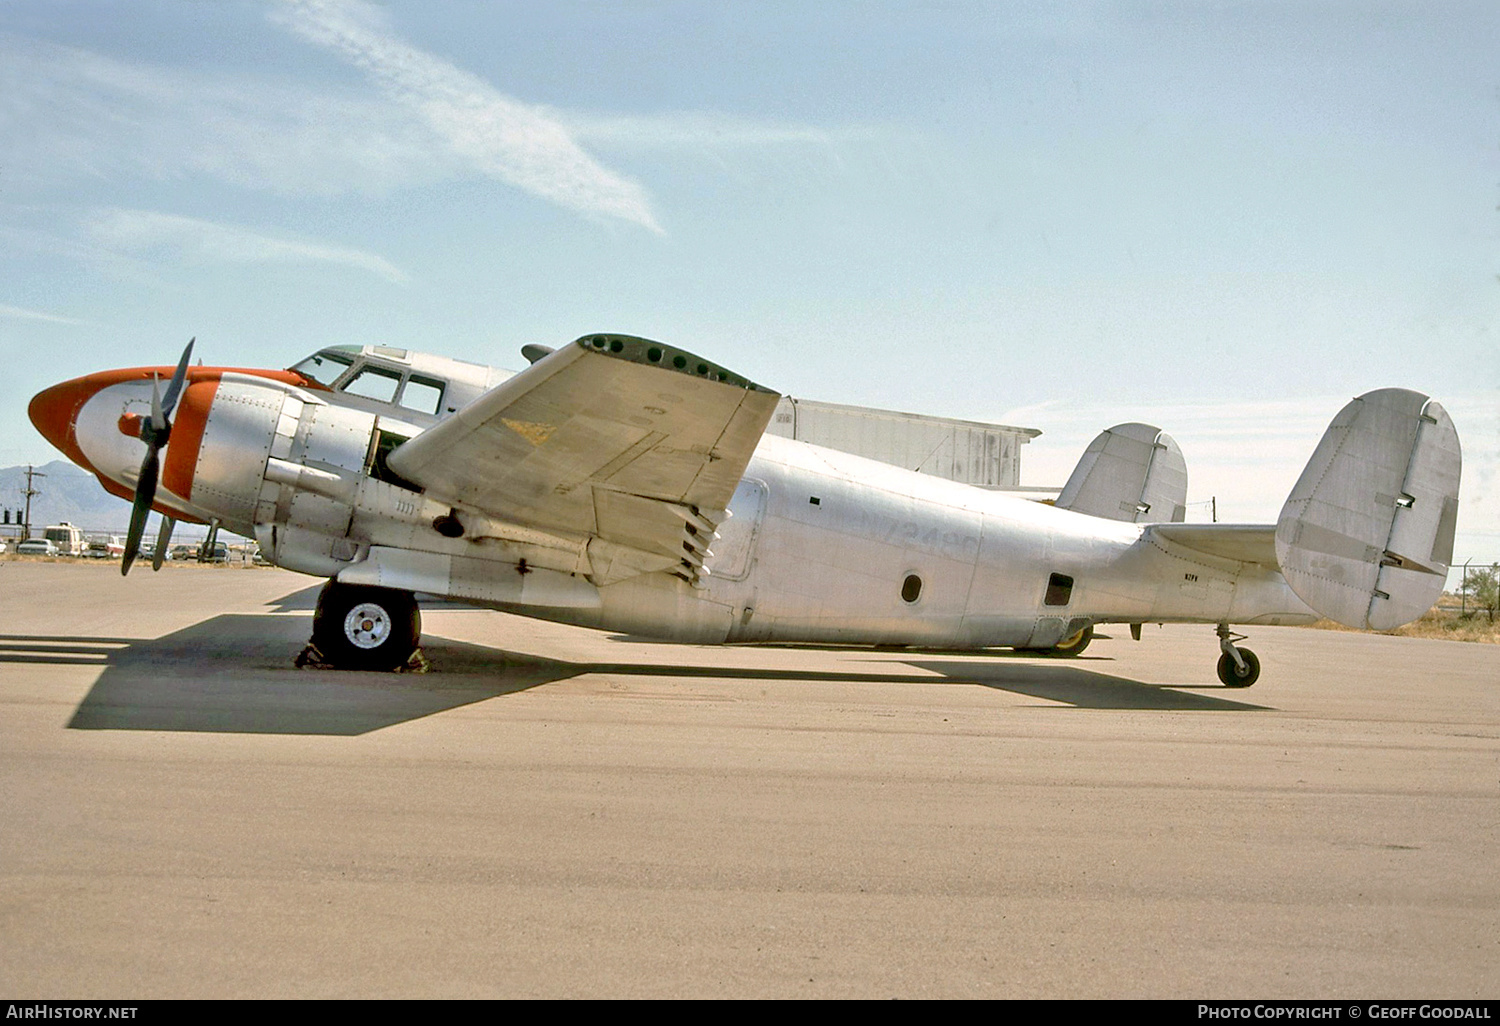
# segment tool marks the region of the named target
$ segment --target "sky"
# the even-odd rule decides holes
[[[49,384],[106,367],[172,364],[191,335],[206,363],[285,367],[324,345],[378,342],[516,368],[523,343],[558,345],[596,330],[639,334],[691,350],[785,394],[1041,428],[1022,458],[1026,484],[1059,485],[1093,434],[1112,423],[1141,419],[1171,431],[1188,459],[1193,519],[1271,522],[1327,422],[1350,397],[1377,387],[1409,387],[1437,397],[1455,418],[1466,452],[1457,559],[1500,560],[1500,20],[1493,2],[789,2],[222,0],[214,3],[0,0],[0,466],[57,458],[25,418],[28,398]]]

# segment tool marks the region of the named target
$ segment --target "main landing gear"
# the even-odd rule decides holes
[[[1257,656],[1249,648],[1236,647],[1232,642],[1244,640],[1246,636],[1231,633],[1226,623],[1220,623],[1216,629],[1222,653],[1217,664],[1217,674],[1222,683],[1231,688],[1244,688],[1255,684],[1260,672],[1260,664]]]
[[[1089,646],[1094,636],[1093,625],[1087,625],[1052,646],[1043,648],[1019,648],[1015,650],[1022,654],[1060,658],[1069,658],[1078,656]]]
[[[393,670],[408,664],[416,653],[421,627],[420,611],[412,593],[393,589],[342,584],[331,579],[320,592],[314,616],[312,642],[323,662],[340,669]]]
[[[1087,625],[1064,639],[1050,649],[1045,650],[1046,654],[1056,657],[1070,658],[1078,656],[1088,647],[1094,636],[1093,625]]]

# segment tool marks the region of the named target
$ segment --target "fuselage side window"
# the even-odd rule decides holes
[[[374,366],[366,366],[345,384],[340,390],[348,394],[388,404],[394,400],[401,381],[400,373]]]
[[[1065,606],[1070,603],[1074,580],[1072,576],[1056,573],[1051,573],[1044,599],[1044,604],[1048,606]]]
[[[399,405],[407,409],[426,414],[435,415],[439,412],[443,393],[443,384],[438,381],[413,375],[408,381],[401,396]]]

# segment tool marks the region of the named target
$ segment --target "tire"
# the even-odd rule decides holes
[[[1057,645],[1044,651],[1049,655],[1062,658],[1069,658],[1078,656],[1088,647],[1094,636],[1094,630],[1092,625],[1088,625],[1063,640]]]
[[[1078,656],[1086,649],[1093,639],[1094,633],[1092,625],[1089,625],[1053,646],[1042,648],[1016,648],[1016,652],[1021,654],[1059,658],[1069,658]]]
[[[330,580],[320,592],[313,622],[313,642],[326,661],[341,669],[374,670],[393,670],[405,664],[415,652],[420,635],[420,611],[411,592],[376,587],[344,585]]]
[[[1222,654],[1217,665],[1218,676],[1222,683],[1231,688],[1243,688],[1251,686],[1257,681],[1260,671],[1260,664],[1257,656],[1247,648],[1237,648],[1238,652],[1246,664],[1245,672],[1241,672],[1235,662],[1228,653]]]

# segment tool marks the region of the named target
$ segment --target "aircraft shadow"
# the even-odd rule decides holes
[[[446,664],[452,656],[458,672],[411,674],[302,670],[292,663],[308,638],[307,618],[225,613],[159,639],[97,639],[108,644],[65,658],[105,667],[67,725],[72,728],[331,735],[357,735],[571,676],[580,671],[568,665],[435,638],[424,639],[424,650]],[[0,651],[0,662],[6,661],[15,647],[7,644]],[[460,666],[483,667],[483,672],[464,671]]]
[[[1177,711],[1268,711],[1270,707],[1203,694],[1182,688],[1204,685],[1158,685],[1100,673],[1072,665],[1087,657],[1079,657],[1062,664],[1045,663],[1014,664],[985,661],[928,663],[912,661],[910,665],[942,673],[954,683],[968,683],[1071,705],[1078,708]],[[1234,690],[1215,684],[1215,690]]]
[[[47,665],[100,665],[106,663],[115,650],[132,643],[126,639],[72,636],[0,635],[0,663]]]
[[[979,685],[1083,708],[1200,711],[1250,711],[1264,707],[1102,674],[1075,664],[982,659],[877,661],[867,670],[805,670],[693,664],[690,660],[666,664],[553,660],[432,636],[424,637],[423,649],[434,669],[428,675],[300,670],[292,662],[309,634],[306,617],[224,613],[159,639],[0,637],[0,661],[102,665],[101,673],[67,725],[71,728],[353,736],[587,673],[732,680]]]

